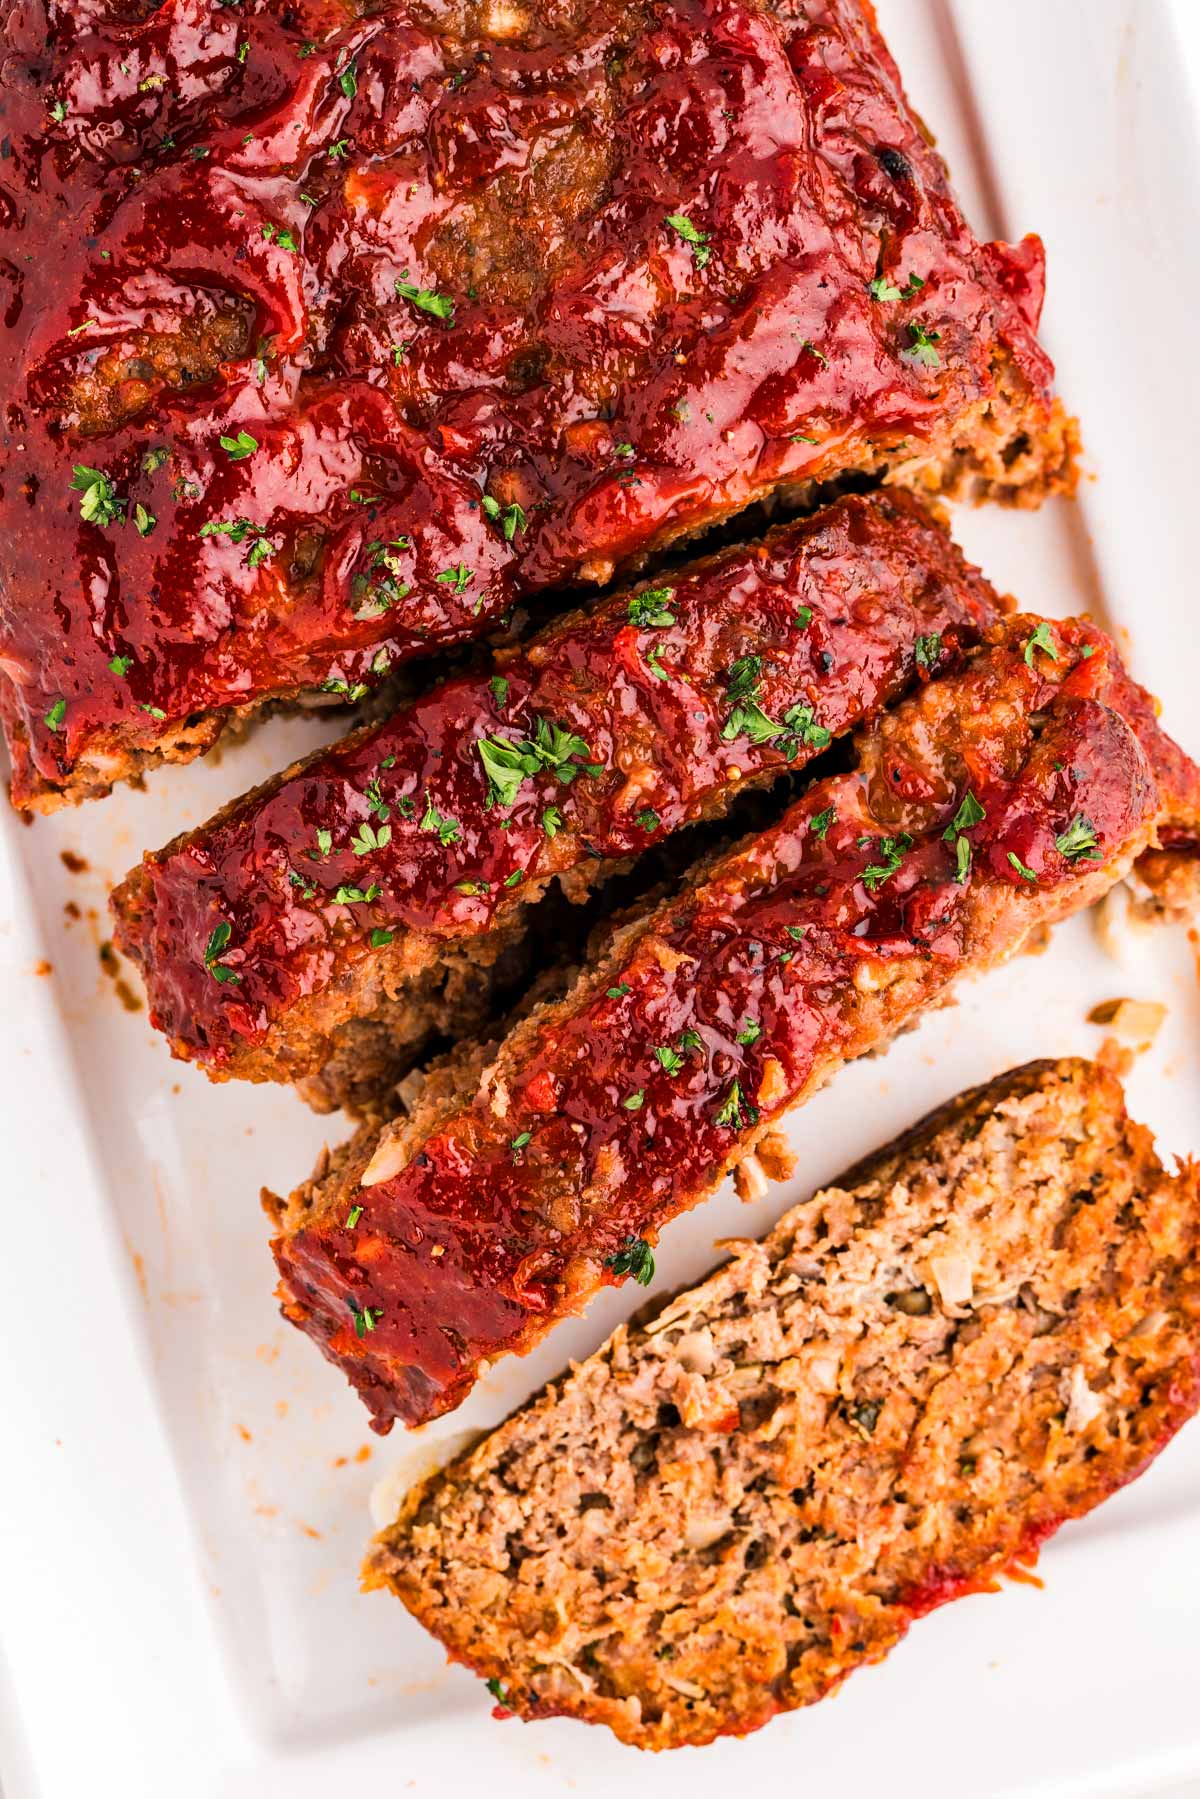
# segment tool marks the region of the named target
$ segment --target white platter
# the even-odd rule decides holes
[[[823,1795],[1129,1794],[1200,1777],[1196,1628],[1200,1613],[1200,1425],[1184,1435],[1145,1479],[1043,1552],[1044,1588],[964,1601],[921,1624],[883,1667],[857,1675],[838,1698],[749,1739],[651,1761],[577,1725],[494,1723],[480,1684],[454,1669],[393,1601],[356,1592],[371,1487],[413,1444],[374,1440],[341,1378],[276,1316],[259,1185],[291,1186],[341,1121],[315,1119],[284,1091],[207,1086],[124,1008],[98,959],[107,886],[139,857],[311,743],[314,726],[295,721],[265,728],[242,749],[28,829],[0,815],[0,983],[4,1228],[0,1267],[5,1412],[0,1551],[0,1774],[7,1799],[74,1799],[84,1793],[251,1799],[356,1792],[607,1794],[620,1781],[695,1799],[774,1781]],[[1051,283],[1045,330],[1067,400],[1083,417],[1091,474],[1078,503],[1030,515],[958,513],[957,533],[997,583],[1051,616],[1088,609],[1117,633],[1187,748],[1200,752],[1200,633],[1192,571],[1200,245],[1195,117],[1167,0],[879,0],[880,21],[977,229],[1008,237],[1036,227],[1047,240]],[[850,1068],[793,1122],[798,1178],[751,1209],[727,1193],[664,1235],[659,1284],[672,1287],[712,1264],[714,1238],[764,1228],[784,1206],[963,1086],[1038,1054],[1097,1051],[1103,1033],[1085,1021],[1094,1002],[1125,993],[1168,1002],[1168,1025],[1128,1081],[1131,1109],[1157,1129],[1163,1151],[1200,1151],[1200,1002],[1195,951],[1182,930],[1138,940],[1120,967],[1083,918],[1061,929],[1049,951],[976,984],[880,1059]],[[498,1371],[462,1412],[417,1441],[496,1420],[572,1355],[588,1351],[641,1296],[613,1293],[529,1360]],[[68,872],[61,851],[86,858],[88,872]]]

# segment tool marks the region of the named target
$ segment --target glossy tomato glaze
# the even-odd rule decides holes
[[[930,684],[887,716],[863,741],[858,772],[818,783],[778,823],[717,864],[585,978],[560,1006],[518,1028],[472,1100],[430,1132],[401,1173],[365,1188],[356,1184],[375,1142],[370,1136],[309,1226],[276,1240],[284,1311],[342,1366],[384,1430],[397,1416],[414,1425],[461,1402],[482,1359],[529,1347],[556,1320],[618,1274],[610,1259],[701,1198],[762,1125],[796,1103],[837,1062],[875,1047],[961,973],[1015,949],[1029,930],[1097,897],[1126,867],[1175,798],[1166,782],[1186,774],[1195,804],[1196,769],[1172,760],[1144,693],[1128,680],[1108,639],[1084,621],[1051,627],[1017,617],[960,673]]]
[[[1001,613],[995,593],[916,504],[900,495],[845,499],[806,522],[774,532],[753,549],[736,549],[558,626],[498,664],[499,677],[479,674],[448,682],[377,728],[325,753],[147,861],[114,896],[122,948],[139,962],[147,982],[153,1022],[182,1054],[236,1074],[239,1047],[263,1042],[308,999],[370,962],[372,993],[382,970],[403,968],[413,930],[463,942],[519,909],[551,874],[631,852],[705,814],[736,788],[801,765],[917,680],[948,669]],[[532,740],[540,720],[577,739],[568,759],[524,777],[510,804],[495,794],[479,745]],[[753,714],[736,710],[737,670],[755,695]],[[205,956],[215,929],[229,933],[218,960]],[[298,1073],[290,1042],[282,1073]]]
[[[1043,293],[1041,245],[979,245],[964,224],[885,51],[856,0],[781,5],[770,15],[734,0],[551,0],[536,8],[415,0],[357,17],[351,3],[167,0],[159,7],[12,0],[0,31],[0,212],[3,580],[0,599],[0,692],[21,804],[99,791],[150,752],[212,741],[222,710],[313,687],[355,698],[401,660],[478,636],[522,593],[571,578],[606,579],[614,563],[785,482],[919,458],[969,408],[994,396],[1001,362],[1030,406],[1029,429],[1045,423],[1051,370],[1033,335]]]

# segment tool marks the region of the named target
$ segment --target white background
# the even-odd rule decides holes
[[[101,907],[106,879],[309,740],[297,724],[271,726],[238,753],[25,831],[7,817],[0,827],[0,1007],[5,1110],[0,1315],[6,1374],[0,1593],[0,1770],[8,1799],[73,1799],[85,1793],[232,1799],[356,1792],[607,1794],[618,1783],[695,1799],[756,1780],[848,1795],[1133,1794],[1165,1787],[1200,1794],[1200,1425],[1137,1486],[1043,1554],[1046,1589],[964,1601],[920,1625],[885,1667],[857,1675],[839,1698],[747,1740],[651,1761],[573,1725],[494,1725],[478,1682],[455,1670],[390,1602],[354,1592],[371,1482],[406,1455],[403,1442],[373,1443],[339,1378],[274,1317],[257,1184],[291,1185],[328,1129],[283,1093],[211,1088],[174,1065],[95,971],[100,922],[63,929],[63,900]],[[1192,519],[1200,278],[1195,119],[1184,72],[1200,83],[1200,0],[879,0],[880,20],[978,227],[1002,234],[1041,229],[1051,259],[1046,331],[1066,397],[1083,415],[1091,475],[1078,506],[1037,515],[959,515],[958,532],[997,582],[1049,614],[1089,608],[1119,633],[1187,747],[1200,752]],[[798,1195],[959,1087],[1032,1054],[1097,1048],[1087,1005],[1119,991],[1166,998],[1171,1020],[1130,1081],[1131,1108],[1159,1130],[1164,1150],[1200,1149],[1196,969],[1181,935],[1137,949],[1124,970],[1105,959],[1085,919],[1063,930],[1048,955],[1004,971],[874,1062],[850,1070],[797,1120]],[[665,1235],[664,1285],[701,1272],[721,1231],[763,1228],[788,1199],[782,1191],[751,1212],[726,1197]],[[468,1419],[489,1423],[565,1358],[597,1343],[623,1308],[618,1294],[473,1400]],[[68,877],[60,849],[83,850],[94,872]]]

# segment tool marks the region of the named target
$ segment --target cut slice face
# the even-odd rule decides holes
[[[1007,620],[958,672],[924,686],[860,738],[856,771],[818,782],[771,827],[696,871],[682,891],[623,926],[562,997],[533,1012],[498,1045],[465,1046],[435,1071],[409,1117],[364,1128],[315,1179],[274,1208],[283,1310],[347,1373],[384,1431],[396,1417],[415,1425],[455,1407],[498,1354],[526,1351],[607,1283],[623,1278],[666,1221],[702,1200],[786,1110],[804,1101],[842,1062],[877,1049],[966,975],[1017,953],[1035,932],[1102,896],[1169,824],[1195,833],[1200,774],[1160,732],[1149,696],[1129,680],[1110,641],[1087,621]]]
[[[0,324],[0,368],[15,414],[0,460],[7,577],[0,592],[0,708],[12,753],[16,804],[43,809],[100,794],[154,762],[196,756],[233,720],[316,691],[355,701],[404,661],[481,636],[525,594],[594,581],[777,491],[800,500],[847,471],[937,491],[990,493],[1027,504],[1072,485],[1074,430],[1051,395],[1051,368],[1035,337],[1043,290],[1041,244],[980,244],[966,226],[865,4],[844,0],[766,10],[734,0],[581,0],[538,6],[391,4],[354,18],[317,0],[282,8],[157,7],[145,20],[103,20],[55,0],[36,15],[11,8],[3,25],[9,211],[0,228],[14,290]]]
[[[553,880],[578,899],[615,865],[684,826],[719,815],[738,794],[800,768],[915,684],[951,669],[1003,612],[996,594],[914,501],[898,494],[846,499],[747,548],[728,551],[554,626],[486,671],[444,683],[388,721],[321,752],[146,860],[113,895],[120,947],[139,964],[149,989],[152,1022],[214,1078],[299,1080],[318,1106],[368,1102],[406,1070],[430,1035],[479,1029],[487,1000],[541,921],[531,908]]]
[[[625,1742],[654,1751],[752,1731],[777,1713],[815,1702],[892,1648],[916,1618],[1034,1556],[1042,1540],[1140,1474],[1200,1403],[1200,1194],[1194,1162],[1166,1173],[1148,1131],[1127,1119],[1118,1082],[1092,1064],[1030,1064],[962,1097],[891,1148],[788,1213],[764,1241],[744,1244],[710,1279],[626,1328],[477,1445],[411,1491],[364,1567],[365,1586],[390,1588],[455,1658],[482,1674],[502,1708],[528,1718],[564,1715],[607,1726]]]

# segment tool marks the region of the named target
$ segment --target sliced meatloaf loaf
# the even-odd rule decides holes
[[[696,871],[683,890],[626,923],[562,996],[533,1011],[498,1045],[465,1045],[430,1077],[409,1117],[365,1128],[285,1204],[274,1200],[282,1308],[353,1381],[382,1430],[398,1417],[414,1425],[456,1406],[496,1355],[527,1350],[599,1289],[640,1270],[661,1225],[705,1196],[787,1109],[800,1103],[844,1061],[877,1048],[964,975],[1011,956],[1038,930],[1106,893],[1168,822],[1195,827],[1198,772],[1162,737],[1148,696],[1129,681],[1109,640],[1087,622],[1012,618],[958,672],[923,686],[859,739],[857,770],[818,782],[773,825]]]
[[[554,626],[485,672],[449,680],[394,717],[306,760],[152,856],[112,895],[120,946],[143,970],[154,1024],[214,1078],[304,1080],[306,1095],[323,1107],[367,1099],[405,1070],[430,1034],[479,1029],[495,972],[506,968],[532,924],[528,910],[553,880],[580,898],[604,872],[680,827],[722,812],[736,794],[801,766],[918,681],[948,669],[1002,612],[997,596],[933,521],[904,495],[846,499],[750,548],[732,549]]]
[[[959,1098],[893,1147],[788,1213],[765,1241],[734,1244],[734,1258],[701,1285],[627,1327],[480,1443],[409,1493],[395,1523],[377,1538],[363,1572],[368,1588],[389,1587],[456,1658],[484,1675],[502,1708],[530,1718],[562,1714],[609,1726],[625,1743],[658,1750],[742,1733],[831,1692],[856,1668],[885,1656],[915,1619],[1034,1555],[1043,1539],[1141,1473],[1200,1403],[1200,1187],[1194,1162],[1168,1175],[1147,1131],[1127,1118],[1116,1079],[1090,1063],[1032,1063]]]
[[[1072,484],[1073,428],[1051,395],[1052,369],[1035,336],[1044,285],[1041,243],[981,244],[968,229],[864,0],[505,0],[123,6],[46,1],[3,11],[6,208],[0,214],[0,361],[10,426],[0,446],[0,710],[12,753],[16,804],[43,809],[93,796],[159,760],[194,757],[232,720],[318,689],[353,701],[403,661],[487,633],[523,594],[591,581],[782,489],[800,499],[847,470],[933,490],[990,492],[1026,503]]]

